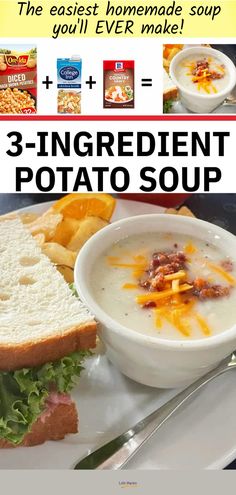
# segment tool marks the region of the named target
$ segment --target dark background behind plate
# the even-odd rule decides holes
[[[190,208],[197,217],[216,224],[230,231],[236,235],[236,194],[193,194],[190,198],[186,200],[184,204]],[[66,194],[44,194],[0,194],[0,214],[6,213],[10,211],[15,210],[36,204],[49,201],[54,201]],[[142,194],[146,198],[149,194]],[[120,196],[122,200],[122,195],[120,195]]]
[[[228,230],[236,235],[236,194],[193,194],[184,204],[190,208],[197,217],[216,224]],[[32,205],[48,201],[53,201],[65,195],[63,194],[0,194],[0,214],[5,213]],[[236,460],[225,468],[227,469],[236,469]],[[236,435],[235,432],[232,431],[232,435]]]
[[[215,49],[219,50],[229,57],[231,59],[235,66],[236,66],[236,44],[224,44],[226,45],[218,44],[212,44],[211,47]],[[236,97],[236,85],[232,92],[231,91],[231,96]],[[217,112],[218,111],[214,112],[217,113]],[[236,113],[236,111],[233,112]]]
[[[236,65],[236,44],[224,44],[226,45],[218,44],[211,44],[210,46],[215,49],[219,50],[224,53],[233,61],[234,65]]]

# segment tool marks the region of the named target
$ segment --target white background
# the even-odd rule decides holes
[[[78,38],[70,39],[30,38],[12,39],[0,38],[0,44],[36,44],[38,51],[38,113],[46,115],[57,115],[57,75],[56,64],[57,58],[71,57],[73,55],[79,55],[82,59],[82,114],[86,115],[135,114],[158,114],[162,112],[162,48],[161,43],[154,40],[138,38],[130,39],[121,38],[109,39]],[[135,109],[103,109],[103,60],[135,60]],[[153,87],[141,87],[141,78],[153,78]],[[98,82],[91,91],[85,83],[90,75]],[[47,91],[42,82],[47,74],[54,83]]]
[[[57,80],[56,63],[57,58],[69,57],[78,54],[82,59],[82,115],[156,115],[162,113],[163,78],[162,59],[162,43],[182,43],[186,44],[213,43],[235,43],[235,39],[208,39],[168,38],[122,38],[118,36],[114,38],[65,38],[61,39],[43,38],[8,38],[0,38],[0,45],[15,44],[35,44],[38,49],[38,113],[42,115],[57,115],[57,91],[56,84]],[[135,109],[103,109],[103,60],[110,60],[135,60]],[[141,87],[141,78],[153,78],[153,87]],[[55,82],[47,91],[42,83],[46,75]],[[85,82],[91,76],[98,82],[91,91]]]
[[[74,167],[75,172],[71,177],[68,189],[72,191],[77,168],[85,165],[89,168],[93,166],[104,165],[110,168],[120,165],[129,168],[131,180],[129,192],[138,192],[141,184],[139,176],[140,168],[149,165],[157,167],[156,179],[158,184],[158,174],[163,166],[175,166],[181,173],[181,166],[189,166],[189,174],[193,174],[193,166],[199,166],[202,170],[207,166],[219,166],[223,172],[221,181],[212,185],[209,192],[235,192],[235,182],[231,179],[235,176],[234,161],[236,136],[235,129],[235,122],[207,122],[203,121],[193,122],[168,122],[164,121],[156,122],[109,122],[78,122],[48,122],[12,121],[4,122],[0,120],[0,192],[15,192],[15,166],[30,166],[35,170],[43,166],[55,166],[68,165]],[[38,113],[42,115],[53,115],[57,114],[56,103],[57,98],[56,77],[56,59],[77,54],[81,56],[83,62],[82,77],[82,115],[157,115],[162,113],[162,95],[163,91],[162,70],[162,42],[191,44],[193,40],[185,38],[162,39],[146,38],[118,38],[112,39],[79,38],[73,39],[68,38],[54,40],[50,38],[20,39],[8,38],[0,39],[0,44],[21,44],[28,43],[36,45],[38,49]],[[134,132],[145,130],[155,134],[159,131],[188,131],[193,130],[201,132],[219,130],[226,130],[231,132],[231,138],[226,140],[227,144],[225,156],[219,158],[213,145],[210,159],[200,154],[198,158],[185,157],[179,158],[159,158],[157,154],[143,158],[132,157],[124,158],[102,156],[80,158],[72,153],[70,157],[63,157],[61,153],[55,158],[41,158],[36,156],[35,150],[28,149],[18,158],[11,158],[5,154],[9,144],[6,133],[15,130],[22,131],[24,141],[35,141],[37,131],[60,131],[63,135],[66,130],[70,131],[72,135],[80,131],[89,131],[96,137],[96,130],[113,132],[130,131]],[[103,109],[103,59],[135,59],[135,76],[136,84],[135,109]],[[218,40],[220,39],[194,39],[194,43],[233,43],[236,39]],[[146,88],[141,86],[141,77],[153,78],[153,86]],[[22,192],[36,192],[37,188],[34,181],[23,187]],[[47,74],[55,83],[47,91],[42,82]],[[85,83],[90,75],[97,80],[97,84],[91,91]],[[60,174],[57,181],[53,192],[62,192]],[[104,185],[104,191],[113,192],[110,185],[109,174]],[[96,175],[90,177],[94,192],[97,187]],[[199,192],[204,192],[204,185],[202,180]],[[177,193],[183,191],[180,181]]]
[[[161,168],[168,166],[177,168],[181,177],[181,167],[188,167],[189,176],[192,176],[194,167],[201,167],[201,178],[203,178],[204,167],[211,166],[218,166],[222,172],[222,177],[221,181],[212,185],[209,192],[221,192],[230,193],[235,192],[235,162],[234,158],[236,137],[235,122],[208,122],[200,121],[196,122],[154,121],[121,121],[117,122],[109,121],[76,121],[53,121],[31,122],[27,121],[17,122],[0,122],[0,133],[1,137],[0,144],[0,192],[15,192],[15,168],[21,166],[31,167],[36,172],[39,167],[48,166],[54,168],[58,166],[70,166],[74,168],[68,190],[72,190],[78,168],[86,166],[89,172],[94,192],[96,192],[97,184],[97,174],[90,174],[91,166],[106,166],[111,169],[117,166],[124,166],[129,169],[131,180],[129,192],[140,192],[139,188],[142,183],[139,176],[140,168],[147,166],[155,166],[157,171],[155,175],[157,181]],[[171,137],[169,138],[170,148],[170,157],[157,156],[160,149],[160,140],[157,133],[162,131],[176,132],[183,131],[198,131],[203,139],[204,131],[227,131],[231,133],[230,137],[225,139],[225,157],[218,157],[217,138],[212,138],[211,157],[204,157],[200,151],[199,157],[172,157]],[[37,157],[37,131],[58,131],[63,140],[65,131],[70,131],[72,144],[75,133],[86,131],[92,134],[92,141],[95,148],[94,157],[78,157],[73,151],[73,145],[71,149],[71,157],[64,157],[60,151],[56,157],[50,157],[50,136],[48,140],[49,157]],[[134,157],[108,157],[105,151],[102,157],[96,156],[96,134],[98,130],[102,132],[113,132],[116,140],[118,132],[126,131],[134,133],[133,144],[132,148],[127,148],[134,151]],[[136,135],[137,131],[148,131],[156,136],[156,152],[149,157],[136,157]],[[6,134],[12,131],[20,131],[23,136],[23,142],[36,142],[36,150],[25,149],[20,157],[10,157],[6,153],[10,146],[10,140]],[[38,192],[35,181],[23,186],[22,192]],[[62,192],[61,181],[61,173],[58,177],[55,187],[52,192]],[[108,173],[104,186],[104,192],[112,192],[109,177]],[[198,192],[204,192],[204,184],[202,179]],[[189,135],[187,148],[190,152],[191,137]],[[183,192],[180,180],[178,192]],[[115,144],[114,149],[115,156],[117,148]],[[86,187],[79,192],[86,191]],[[161,192],[158,188],[155,192]]]

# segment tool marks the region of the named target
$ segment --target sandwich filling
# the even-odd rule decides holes
[[[31,426],[40,418],[43,423],[55,406],[61,403],[71,403],[69,393],[75,385],[80,374],[83,369],[83,362],[85,357],[90,355],[90,351],[79,351],[73,353],[54,362],[48,363],[36,368],[24,368],[20,370],[5,372],[0,372],[0,438],[4,439],[16,445],[20,444],[23,440],[26,434],[31,431]]]
[[[84,358],[91,353],[83,348],[95,347],[96,325],[93,317],[76,295],[74,289],[67,284],[56,268],[42,252],[36,241],[18,218],[4,219],[0,222],[0,269],[1,273],[0,290],[0,348],[1,354],[0,387],[0,439],[15,445],[21,444],[27,434],[32,431],[32,427],[37,420],[45,422],[50,414],[60,404],[71,404],[69,394],[81,372]],[[46,359],[40,345],[48,340],[54,340],[55,356],[45,364]],[[29,361],[29,354],[39,345],[39,359]],[[77,337],[65,348],[59,346],[75,332]],[[18,361],[22,349],[23,358]],[[69,354],[61,358],[62,353]]]

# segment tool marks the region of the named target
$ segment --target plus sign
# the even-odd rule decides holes
[[[48,88],[49,90],[50,84],[53,84],[53,81],[49,80],[49,76],[46,76],[46,78],[43,82],[42,80],[42,84],[45,84],[47,90]]]
[[[88,82],[87,80],[86,83],[87,84],[89,85],[89,89],[93,89],[93,84],[96,84],[96,81],[93,80],[92,76],[89,76]]]

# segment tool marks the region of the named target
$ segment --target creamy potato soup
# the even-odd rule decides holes
[[[227,70],[220,60],[214,57],[204,55],[200,53],[184,59],[180,63],[176,70],[176,77],[178,80],[186,89],[196,93],[207,94],[215,94],[220,92],[225,89],[229,81],[229,75]]]
[[[195,339],[204,338],[224,331],[236,323],[236,262],[228,257],[215,246],[203,241],[182,235],[151,233],[144,235],[134,235],[119,241],[99,258],[93,268],[91,278],[92,291],[97,302],[104,311],[115,320],[129,328],[146,335],[159,337],[167,339]]]

